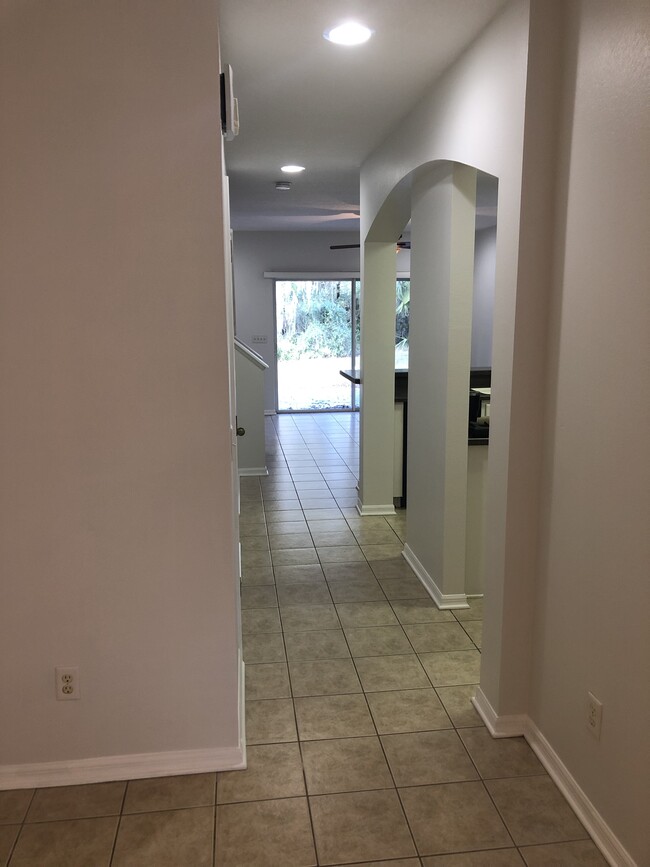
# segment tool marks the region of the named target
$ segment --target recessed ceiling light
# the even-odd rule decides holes
[[[349,21],[325,31],[323,35],[326,39],[337,44],[352,46],[364,43],[370,39],[372,32],[370,29],[356,22]]]
[[[282,172],[291,174],[303,172],[306,168],[304,166],[296,165],[286,165],[281,167]]]

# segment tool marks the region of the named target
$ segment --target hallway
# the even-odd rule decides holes
[[[523,739],[493,740],[469,702],[479,676],[482,600],[472,600],[470,610],[439,611],[401,556],[406,516],[360,518],[355,507],[358,464],[358,414],[279,415],[267,420],[268,478],[242,479],[241,531],[243,564],[242,606],[247,692],[248,771],[219,775],[217,790],[217,864],[226,867],[261,867],[382,862],[387,867],[479,867],[605,865],[604,860]]]
[[[603,867],[604,860],[523,739],[492,740],[469,702],[479,675],[481,603],[475,599],[469,610],[438,611],[400,555],[405,526],[405,516],[360,518],[355,509],[359,416],[333,413],[267,418],[268,477],[242,478],[241,529],[243,560],[242,611],[246,668],[248,770],[0,793],[0,867],[302,867],[355,864],[370,867]]]

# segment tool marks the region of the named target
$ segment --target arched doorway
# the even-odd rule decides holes
[[[472,549],[474,526],[468,536],[468,522],[479,516],[480,533],[484,533],[487,510],[499,510],[499,500],[487,501],[487,459],[480,469],[479,508],[472,500],[468,511],[468,400],[472,351],[472,319],[477,300],[474,296],[475,237],[479,218],[496,209],[497,179],[468,165],[438,160],[419,167],[394,187],[366,235],[362,259],[362,356],[361,471],[358,510],[363,514],[385,514],[391,509],[392,458],[393,368],[395,245],[407,222],[411,220],[411,315],[408,428],[409,514],[404,555],[441,609],[467,607],[467,595],[477,593],[476,582],[467,579],[468,540]],[[493,227],[491,262],[494,275],[496,231]],[[488,318],[484,309],[480,314],[492,327],[491,304]],[[477,206],[477,175],[483,180]],[[471,453],[475,468],[469,473],[476,475],[477,451]],[[485,189],[491,190],[492,200],[486,200]],[[470,568],[476,569],[476,556]]]

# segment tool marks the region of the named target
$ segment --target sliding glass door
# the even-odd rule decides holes
[[[359,323],[357,294],[359,280],[277,280],[275,284],[277,381],[277,411],[349,410],[357,408],[355,389],[351,382],[340,375],[340,370],[356,370],[358,362]]]
[[[396,285],[396,316],[395,339],[395,370],[408,370],[409,364],[409,332],[410,310],[410,278],[405,279],[398,279]]]

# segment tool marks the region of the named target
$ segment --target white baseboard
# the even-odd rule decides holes
[[[245,694],[245,663],[243,659],[243,647],[240,647],[238,657],[239,655],[238,697],[239,727],[239,745],[242,756],[242,763],[239,767],[243,769],[247,767],[246,734]]]
[[[478,685],[475,695],[472,699],[472,703],[481,717],[491,735],[496,738],[524,736],[530,719],[525,715],[498,716],[480,687]]]
[[[467,609],[469,605],[465,594],[443,594],[432,577],[426,570],[408,544],[404,546],[402,554],[413,570],[420,581],[439,609]]]
[[[393,503],[384,505],[364,506],[359,499],[356,506],[358,513],[362,516],[373,516],[396,515],[396,510]]]
[[[526,715],[498,716],[480,687],[477,687],[475,697],[471,700],[493,737],[503,737],[524,736],[545,769],[564,796],[598,848],[611,867],[638,867],[636,862],[615,835],[543,734],[531,719]]]
[[[638,867],[636,862],[618,839],[547,740],[529,717],[525,735],[526,739],[547,771],[566,799],[611,867]]]
[[[76,785],[112,781],[160,777],[240,769],[245,767],[245,758],[242,746],[225,748],[187,750],[88,758],[75,760],[0,766],[0,790]]]
[[[249,476],[268,476],[269,474],[268,468],[265,466],[263,467],[243,468],[239,468],[239,475],[248,477]]]
[[[245,696],[245,666],[240,652],[238,683],[239,743],[237,747],[172,751],[167,752],[98,757],[75,760],[0,766],[0,790],[51,787],[190,774],[246,769]]]
[[[274,410],[265,410],[264,413],[265,416],[272,416],[276,415],[276,411]]]

